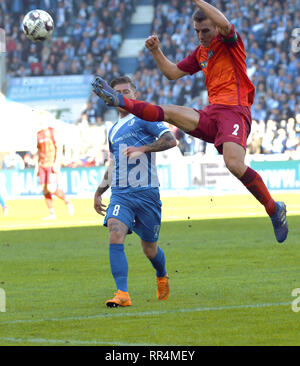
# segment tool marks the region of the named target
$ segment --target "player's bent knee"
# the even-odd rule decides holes
[[[109,236],[109,240],[110,244],[121,244],[123,243],[125,239],[125,235],[123,233],[119,232],[111,231],[110,229]]]
[[[192,131],[196,129],[198,125],[199,121],[199,113],[193,109],[188,107],[173,105],[160,105],[164,112],[164,121],[176,126],[186,132]]]
[[[227,168],[228,168],[230,172],[234,174],[233,172],[235,171],[236,167],[236,161],[235,159],[227,158],[228,159],[223,159],[225,160],[225,164]]]
[[[148,242],[142,241],[142,246],[144,254],[148,257],[147,258],[151,259],[155,257],[157,253],[157,243],[155,242],[152,243]]]
[[[225,159],[224,157],[225,164],[228,170],[235,176],[239,178],[242,174],[244,170],[244,163],[239,160],[235,158],[229,158]]]
[[[128,231],[128,227],[120,221],[112,219],[109,219],[108,222],[109,236],[109,240],[111,244],[121,244],[124,242],[126,235]]]
[[[171,122],[172,118],[172,111],[175,106],[171,105],[166,105],[162,104],[164,105],[158,105],[163,109],[164,115],[164,120],[167,122]]]
[[[145,255],[146,255],[147,258],[152,259],[155,257],[156,253],[154,250],[150,250],[149,248],[145,249],[145,247],[143,250]]]

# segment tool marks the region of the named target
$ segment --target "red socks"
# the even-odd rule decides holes
[[[52,210],[53,208],[52,196],[51,193],[46,193],[48,194],[44,194],[45,200],[46,200],[46,204],[49,210]]]
[[[46,202],[46,204],[50,212],[50,213],[54,213],[53,204],[52,195],[49,191],[46,195],[45,193],[44,195]],[[64,192],[60,189],[56,189],[56,190],[53,194],[64,201],[67,205],[69,202],[66,197]]]
[[[138,117],[144,120],[153,122],[160,121],[164,121],[164,113],[163,109],[159,106],[154,105],[146,102],[134,100],[132,99],[128,99],[124,97],[124,100],[125,104],[124,109]]]
[[[54,195],[61,199],[67,204],[68,202],[66,198],[65,194],[62,190],[58,189],[56,189],[56,192],[55,190]]]
[[[272,198],[269,192],[260,175],[252,169],[249,166],[246,171],[240,180],[244,185],[265,208],[269,216],[275,215],[275,202]]]

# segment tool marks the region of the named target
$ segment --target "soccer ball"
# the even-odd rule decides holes
[[[54,23],[52,18],[47,12],[42,10],[37,9],[31,11],[26,14],[23,20],[23,30],[27,38],[34,42],[39,42],[47,40],[53,32],[54,28]]]

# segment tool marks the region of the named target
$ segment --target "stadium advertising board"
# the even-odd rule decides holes
[[[300,161],[294,160],[287,161],[281,161],[265,162],[251,161],[251,167],[259,173],[262,177],[267,186],[271,190],[291,190],[300,188]]]
[[[93,194],[101,181],[106,170],[106,167],[103,166],[99,167],[64,168],[62,168],[59,180],[59,187],[67,194],[80,196]],[[37,177],[34,178],[33,169],[27,169],[21,170],[10,169],[6,170],[0,170],[0,187],[2,194],[6,197],[14,197],[37,196],[42,195],[42,189]],[[162,189],[171,189],[170,170],[170,166],[166,165],[167,166],[158,166],[158,171]]]
[[[13,101],[29,105],[33,108],[47,110],[54,114],[56,118],[62,119],[66,122],[73,123],[77,120],[85,106],[91,91],[91,81],[93,80],[93,76],[89,75],[70,75],[66,76],[36,77],[12,78],[11,80],[7,94],[7,98]]]
[[[89,75],[69,75],[67,76],[35,77],[13,78],[11,79],[7,94],[7,98],[16,101],[21,102],[57,99],[68,99],[85,98],[90,94],[91,86],[91,81],[93,80],[93,76]]]
[[[240,193],[244,192],[244,186],[240,184],[239,180],[233,180],[232,175],[226,167],[222,156],[218,156],[212,161],[203,161],[199,164],[197,161],[190,164],[189,167],[190,174],[189,181],[189,188],[199,188],[212,191],[216,189],[221,192],[229,191],[240,192]]]
[[[158,173],[160,181],[160,187],[161,191],[192,190],[196,190],[203,194],[207,188],[211,194],[215,191],[219,193],[226,193],[230,191],[230,181],[231,183],[231,193],[241,193],[232,182],[234,182],[230,174],[226,174],[222,166],[218,169],[218,165],[205,163],[199,166],[197,172],[191,164],[186,165],[186,171],[179,170],[173,165],[158,165]],[[251,162],[251,167],[259,172],[270,190],[292,190],[299,189],[300,185],[300,161],[275,161],[273,162]],[[63,168],[61,171],[59,184],[61,188],[66,194],[77,195],[90,195],[94,193],[103,177],[106,167],[99,167]],[[33,169],[15,170],[0,170],[0,187],[2,194],[9,198],[10,197],[38,196],[42,194],[41,186],[39,185],[38,178],[34,178]]]

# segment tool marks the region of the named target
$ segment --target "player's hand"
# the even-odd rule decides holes
[[[124,155],[129,158],[135,158],[140,156],[145,153],[145,146],[136,147],[134,146],[130,146],[128,147],[122,151],[123,155]]]
[[[94,208],[97,213],[103,216],[105,216],[107,206],[102,203],[102,196],[98,194],[97,195],[97,191],[94,197]]]
[[[148,37],[145,42],[145,45],[148,50],[152,52],[158,49],[159,47],[160,42],[157,36],[158,35],[152,35]]]
[[[203,4],[203,2],[206,2],[202,0],[193,0],[195,4],[195,5],[199,6]]]

